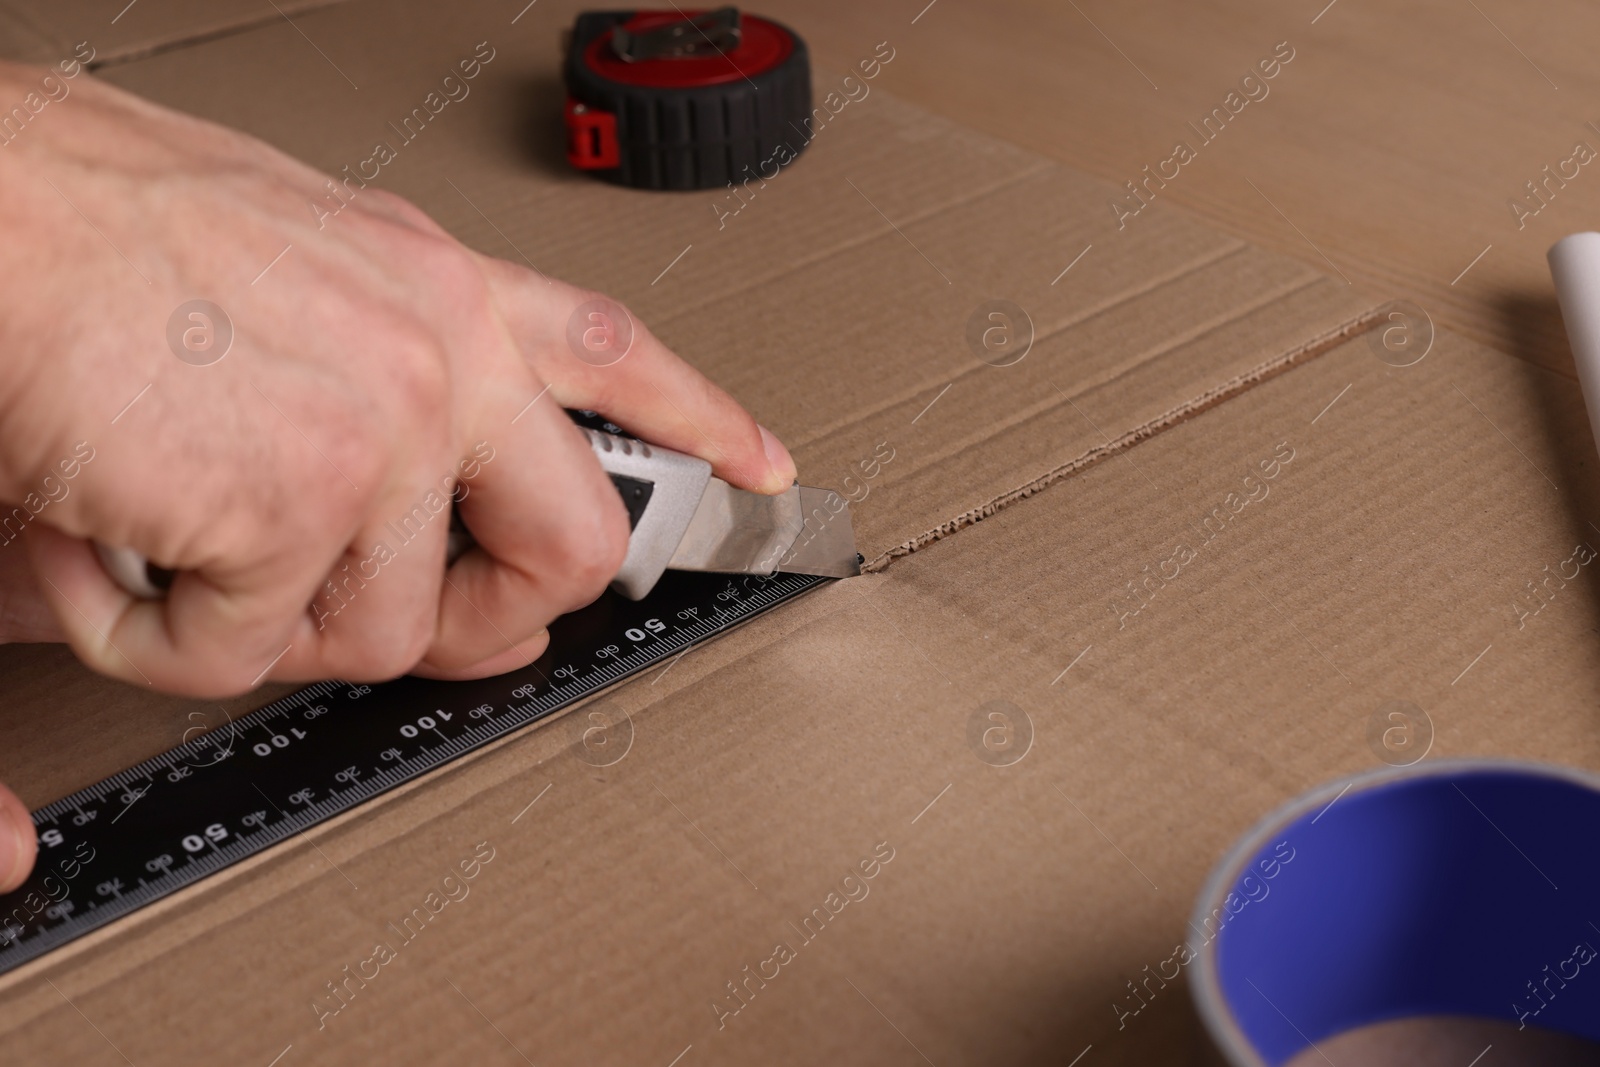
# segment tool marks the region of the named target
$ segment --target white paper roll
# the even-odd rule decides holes
[[[1582,232],[1568,236],[1552,246],[1547,255],[1597,447],[1600,447],[1600,232]]]

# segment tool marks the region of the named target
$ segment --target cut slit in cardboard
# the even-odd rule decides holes
[[[539,1062],[915,1062],[1062,1062],[1093,1043],[1097,1062],[1173,1061],[1197,1036],[1178,984],[1129,1016],[1126,983],[1167,955],[1211,859],[1258,814],[1313,782],[1373,760],[1362,731],[1380,696],[1413,692],[1435,711],[1442,746],[1595,760],[1593,739],[1554,710],[1594,706],[1594,674],[1562,674],[1528,739],[1448,682],[1485,643],[1516,640],[1482,625],[1500,592],[1557,547],[1522,533],[1518,515],[1567,513],[1463,404],[1433,438],[1413,413],[1466,391],[1539,460],[1538,427],[1505,399],[1540,389],[1562,419],[1568,402],[1534,371],[1448,338],[1406,378],[1349,337],[1373,321],[1369,302],[1302,265],[1252,248],[1159,206],[1121,233],[1103,209],[1108,186],[900,102],[878,87],[832,116],[797,165],[725,198],[645,196],[570,174],[538,136],[538,116],[560,114],[554,39],[574,8],[540,4],[511,29],[504,5],[350,4],[109,68],[103,76],[145,96],[250,131],[334,175],[396,141],[378,184],[412,198],[472,246],[614,294],[792,445],[805,478],[851,495],[862,551],[884,572],[838,583],[603,698],[632,717],[635,747],[612,767],[586,764],[562,720],[499,744],[0,981],[5,1048],[18,1063],[103,1056],[108,1038],[132,1059],[377,1058],[403,1063],[518,1053]],[[177,742],[193,707],[83,676],[43,651],[4,649],[14,671],[37,682],[0,712],[0,774],[36,806]],[[967,342],[969,321],[1001,299],[1025,310],[1034,337],[1020,361],[995,367]],[[1584,653],[1576,618],[1549,612],[1551,638],[1478,663],[1470,682]],[[996,765],[969,744],[974,716],[997,700],[1030,743],[1018,761]],[[482,41],[494,52],[467,94],[410,131],[403,119]],[[458,901],[440,880],[486,842],[494,854]],[[1486,585],[1426,551],[1441,544],[1494,577]],[[63,684],[89,721],[55,716]],[[98,751],[65,760],[92,720]],[[1312,419],[1347,384],[1343,410]],[[1477,541],[1452,532],[1466,512]],[[1443,491],[1407,500],[1413,482]]]

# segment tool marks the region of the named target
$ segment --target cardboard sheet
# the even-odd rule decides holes
[[[0,4],[0,59],[50,64],[73,56],[80,43],[87,43],[97,64],[115,63],[228,34],[241,32],[268,22],[286,20],[336,0],[100,0],[6,0]]]
[[[1180,979],[1140,1007],[1125,985],[1171,956],[1199,881],[1225,846],[1271,806],[1332,775],[1375,765],[1367,724],[1383,700],[1410,699],[1428,714],[1436,754],[1512,754],[1596,766],[1600,663],[1592,576],[1529,589],[1600,530],[1586,420],[1571,381],[1441,333],[1421,364],[1388,367],[1360,337],[1371,305],[1348,287],[1157,206],[1125,232],[1104,212],[1105,184],[872,91],[834,116],[803,158],[725,219],[717,197],[629,194],[566,173],[545,124],[559,102],[553,39],[569,8],[471,3],[440,11],[351,3],[296,20],[328,55],[324,63],[293,27],[273,25],[113,68],[106,76],[146,95],[247,129],[332,172],[365,156],[461,56],[488,39],[497,58],[384,172],[384,185],[415,199],[470,244],[612,292],[794,444],[804,476],[865,483],[857,527],[880,572],[832,585],[603,698],[632,717],[634,747],[613,767],[584,764],[562,720],[504,742],[0,980],[0,1038],[9,1062],[374,1062],[1027,1064],[1187,1062],[1198,1034]],[[0,775],[37,805],[172,744],[211,707],[153,697],[85,676],[58,650],[1,649]],[[966,345],[968,318],[995,298],[1026,308],[1038,338],[1020,363],[990,367]],[[984,760],[983,731],[1008,728],[1020,760]]]
[[[893,564],[883,573],[835,584],[605,698],[630,714],[636,737],[627,758],[604,770],[579,761],[562,721],[526,734],[51,959],[46,973],[0,982],[17,1062],[105,1055],[104,1042],[61,993],[131,1058],[268,1060],[288,1046],[304,1063],[373,1058],[421,1064],[456,1055],[557,1062],[695,1062],[919,1063],[917,1050],[937,1064],[1062,1063],[1090,1044],[1099,1063],[1187,1063],[1199,1037],[1180,979],[1137,1010],[1125,984],[1173,955],[1197,884],[1224,846],[1273,805],[1335,774],[1377,765],[1367,725],[1384,700],[1410,699],[1428,715],[1434,755],[1509,754],[1594,766],[1600,759],[1591,715],[1600,693],[1592,576],[1554,588],[1536,613],[1527,585],[1595,535],[1591,468],[1560,460],[1584,413],[1562,379],[1446,336],[1419,366],[1390,369],[1360,339]],[[485,840],[496,850],[468,890],[407,940],[391,929]],[[999,700],[1027,754],[1007,767],[983,762],[969,738],[973,716]],[[1183,541],[1197,554],[1124,625],[1125,585]],[[1205,535],[1204,519],[1251,475],[1271,490]],[[397,956],[364,985],[344,984],[382,942]],[[894,851],[869,880],[844,876],[878,849]],[[1293,452],[1265,482],[1260,461]]]

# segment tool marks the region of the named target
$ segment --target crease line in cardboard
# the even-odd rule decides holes
[[[1242,321],[1265,308],[1303,293],[1328,281],[1326,276],[1312,273],[1301,283],[1278,289],[1267,289],[1260,292],[1250,301],[1235,306],[1228,316],[1194,323],[1188,331],[1170,337],[1150,350],[1148,356],[1122,368],[1109,376],[1095,381],[1083,383],[1075,392],[1066,395],[1074,400],[1082,398],[1091,392],[1110,386],[1169,356],[1177,350]]]
[[[689,317],[711,305],[771,284],[803,269],[833,259],[882,239],[895,236],[893,229],[885,231],[875,231],[824,250],[812,256],[799,259],[774,274],[755,276],[746,284],[735,289],[719,291],[702,303],[676,305],[677,309],[670,315],[657,317],[655,321],[663,326]],[[1001,192],[1030,178],[1061,166],[1051,161],[1040,160],[1025,169],[982,188],[967,196],[945,202],[919,215],[909,217],[899,225],[910,226],[934,219]]]
[[[248,33],[282,21],[293,15],[307,14],[348,2],[348,0],[303,0],[299,3],[284,1],[272,13],[242,18],[239,21],[172,38],[125,46],[99,55],[89,66],[91,71],[142,60],[185,48],[198,46],[229,37]]]
[[[1207,391],[1149,421],[1037,477],[888,550],[863,565],[863,573],[877,573],[888,567],[891,562],[989,517],[1007,507],[1097,463],[1122,452],[1246,392],[1260,384],[1321,355],[1366,332],[1382,321],[1382,306],[1376,306],[1337,327]]]
[[[1161,364],[1181,349],[1242,321],[1259,311],[1328,282],[1326,275],[1310,273],[1301,283],[1287,288],[1270,290],[1258,295],[1252,302],[1234,307],[1227,315],[1192,324],[1185,332],[1165,339],[1139,359],[1117,371],[1093,380],[1077,383],[1070,393],[1055,387],[1055,395],[1071,404],[1132,375]],[[1062,403],[1049,394],[1041,393],[1042,400],[1025,408],[1012,409],[1008,418],[997,419],[990,424],[988,436],[1021,426],[1048,413],[1062,409]],[[919,473],[936,465],[964,446],[957,445],[922,457],[916,468]]]
[[[1152,275],[1143,285],[1120,292],[1098,304],[1088,306],[1048,331],[1034,336],[1033,345],[1037,346],[1086,322],[1114,311],[1165,286],[1180,283],[1195,274],[1254,247],[1241,240],[1224,242],[1197,259],[1178,266],[1168,273]],[[796,439],[793,447],[802,448],[831,436],[848,427],[869,421],[896,407],[910,403],[948,379],[941,374],[931,382],[920,383],[868,410],[853,413],[843,420],[814,427],[808,437]],[[1093,383],[1098,387],[1164,355],[1171,345],[1151,350],[1148,355],[1102,382]],[[958,373],[948,381],[958,382],[989,369],[975,365]],[[1298,288],[1287,293],[1278,293],[1270,299],[1292,294]]]

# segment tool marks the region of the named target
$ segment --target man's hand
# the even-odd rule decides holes
[[[642,438],[710,460],[718,475],[743,488],[780,493],[796,474],[788,452],[725,394],[681,361],[636,322],[627,356],[607,367],[584,361],[568,346],[568,320],[595,295],[467,250],[408,202],[374,188],[341,187],[350,203],[321,222],[309,205],[329,195],[325,177],[244,135],[160,108],[83,76],[0,151],[0,349],[7,359],[0,394],[0,555],[27,553],[34,567],[2,592],[0,617],[23,621],[10,635],[49,636],[38,596],[79,656],[93,668],[134,683],[198,697],[237,694],[265,680],[383,679],[411,670],[447,679],[486,676],[527,664],[544,649],[548,621],[597,597],[626,553],[628,522],[617,495],[562,407],[597,409]],[[217,362],[179,358],[167,338],[177,308],[199,298],[221,307],[232,327],[231,348]],[[131,547],[179,574],[165,602],[138,601],[109,580],[88,542]],[[451,494],[479,546],[444,570]],[[0,106],[37,88],[43,70],[0,64]],[[199,329],[218,324],[178,317],[175,337]]]

